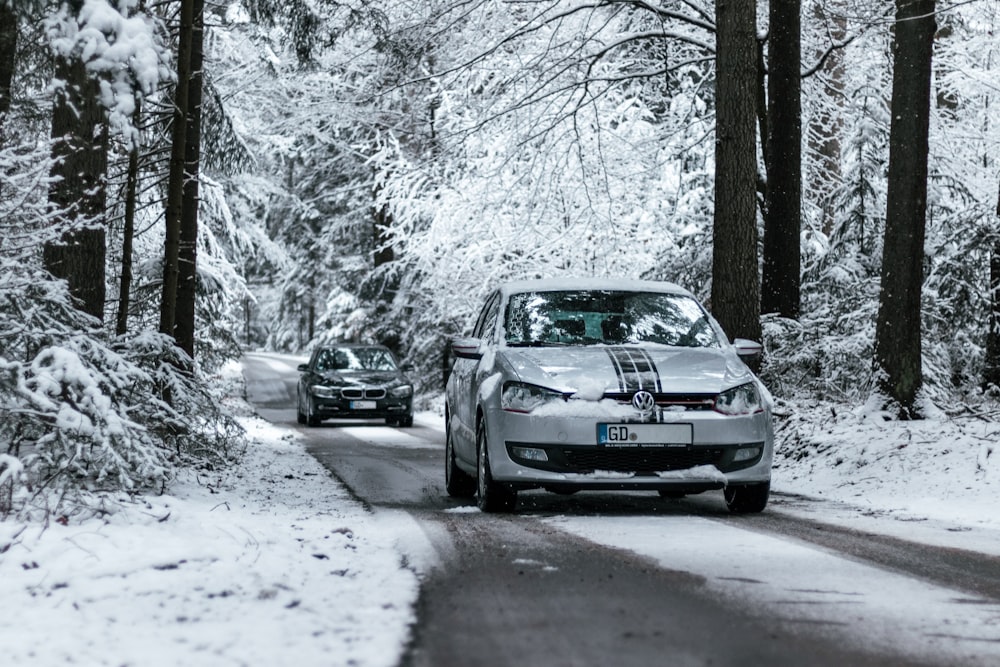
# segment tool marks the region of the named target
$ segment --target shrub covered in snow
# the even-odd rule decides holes
[[[0,474],[0,512],[26,511],[39,507],[52,508],[52,498],[82,500],[91,494],[110,491],[134,492],[159,488],[171,480],[180,465],[216,465],[234,457],[242,443],[242,431],[169,337],[148,333],[132,337],[108,338],[93,320],[73,307],[63,284],[48,278],[46,274],[6,265],[0,273],[0,441],[6,449]]]

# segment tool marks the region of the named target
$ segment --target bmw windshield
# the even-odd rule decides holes
[[[518,293],[510,296],[505,317],[506,344],[510,346],[531,346],[603,344],[614,345],[650,343],[682,347],[719,347],[719,340],[704,311],[694,299],[684,295],[666,293],[592,290],[568,290]]]

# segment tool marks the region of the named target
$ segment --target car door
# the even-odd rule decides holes
[[[451,382],[453,386],[450,405],[451,411],[453,444],[457,457],[472,464],[475,460],[475,424],[478,387],[475,381],[481,360],[477,359],[457,357],[451,373]],[[477,319],[471,336],[481,341],[493,335],[501,301],[499,292],[494,292],[487,299]]]

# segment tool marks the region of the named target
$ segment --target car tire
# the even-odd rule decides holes
[[[449,429],[446,425],[445,475],[446,489],[449,496],[459,498],[471,498],[477,494],[477,483],[476,478],[468,474],[457,465]]]
[[[413,414],[403,417],[399,418],[398,422],[400,426],[405,428],[412,427],[414,422]]]
[[[315,427],[321,425],[321,419],[314,414],[313,411],[312,401],[308,399],[306,401],[306,411],[305,416],[306,420],[306,424],[311,427]]]
[[[485,422],[480,420],[477,429],[477,467],[478,471],[477,480],[477,505],[484,512],[489,513],[510,512],[515,508],[517,499],[517,492],[504,485],[493,480],[489,458],[487,434]]]
[[[306,415],[302,410],[302,406],[301,397],[297,395],[296,408],[297,424],[306,424]]]
[[[763,483],[727,486],[724,490],[725,501],[730,512],[736,514],[760,513],[766,507],[769,496],[770,482]]]

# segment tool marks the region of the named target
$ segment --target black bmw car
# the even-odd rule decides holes
[[[297,389],[297,417],[299,423],[315,426],[327,419],[342,418],[369,419],[384,418],[386,423],[401,426],[412,426],[413,420],[412,406],[413,386],[389,348],[379,345],[342,344],[317,348],[312,354],[308,363],[297,367],[301,374]]]

